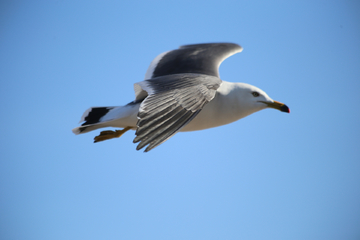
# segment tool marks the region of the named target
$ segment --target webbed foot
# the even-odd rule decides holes
[[[122,136],[125,132],[131,129],[133,127],[127,127],[121,130],[119,130],[111,131],[112,130],[102,131],[99,135],[94,138],[94,143],[102,141],[107,140],[114,138],[118,138]]]

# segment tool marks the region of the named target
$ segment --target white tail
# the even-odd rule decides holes
[[[89,132],[100,128],[109,127],[132,127],[136,128],[137,114],[140,103],[131,103],[125,106],[107,107],[92,107],[86,110],[82,116],[80,122],[85,122],[79,127],[77,127],[71,130],[76,135]]]

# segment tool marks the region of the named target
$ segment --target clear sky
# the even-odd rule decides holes
[[[5,1],[0,2],[0,99],[1,103],[0,174],[0,240],[140,239],[171,240],[195,239],[298,240],[333,239],[360,240],[360,93],[360,2],[344,0],[324,1],[311,0],[295,1],[193,1]],[[245,49],[224,61],[220,68],[221,78],[225,81],[250,83],[266,91],[273,99],[286,103],[292,111],[288,115],[275,110],[264,110],[229,125],[197,132],[180,133],[148,153],[135,150],[134,131],[128,132],[121,138],[94,144],[93,139],[101,130],[77,136],[71,132],[86,109],[92,106],[113,106],[126,104],[134,99],[133,84],[143,80],[148,65],[155,56],[184,44],[234,41]]]

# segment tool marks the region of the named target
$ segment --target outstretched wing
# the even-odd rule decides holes
[[[133,143],[140,142],[137,147],[137,151],[148,145],[145,152],[149,151],[162,143],[171,137],[194,118],[201,110],[205,105],[215,97],[216,91],[222,82],[219,78],[202,74],[186,73],[188,74],[176,74],[159,77],[154,78],[137,83],[137,87],[147,92],[149,94],[141,104],[139,109],[136,136]]]
[[[182,46],[178,49],[166,52],[159,55],[152,61],[145,75],[145,79],[149,79],[161,76],[184,73],[196,73],[219,77],[218,69],[222,61],[234,54],[242,51],[242,47],[233,43],[209,43],[207,44],[202,44],[186,45]]]

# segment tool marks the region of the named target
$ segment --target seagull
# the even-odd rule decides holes
[[[242,51],[242,47],[233,43],[207,43],[205,44],[195,44],[182,46],[177,49],[160,54],[152,61],[145,75],[145,80],[134,84],[135,100],[123,106],[101,107],[92,107],[85,111],[80,121],[81,126],[73,129],[73,133],[78,134],[86,133],[100,128],[111,127],[123,129],[112,131],[103,131],[93,139],[97,142],[119,137],[129,130],[136,130],[133,143],[138,143],[136,149],[140,150],[146,146],[145,152],[149,151],[163,143],[178,132],[195,131],[216,127],[231,123],[263,109],[271,108],[290,113],[289,109],[286,105],[271,98],[261,89],[246,83],[228,82],[220,79],[218,67],[227,58]]]

